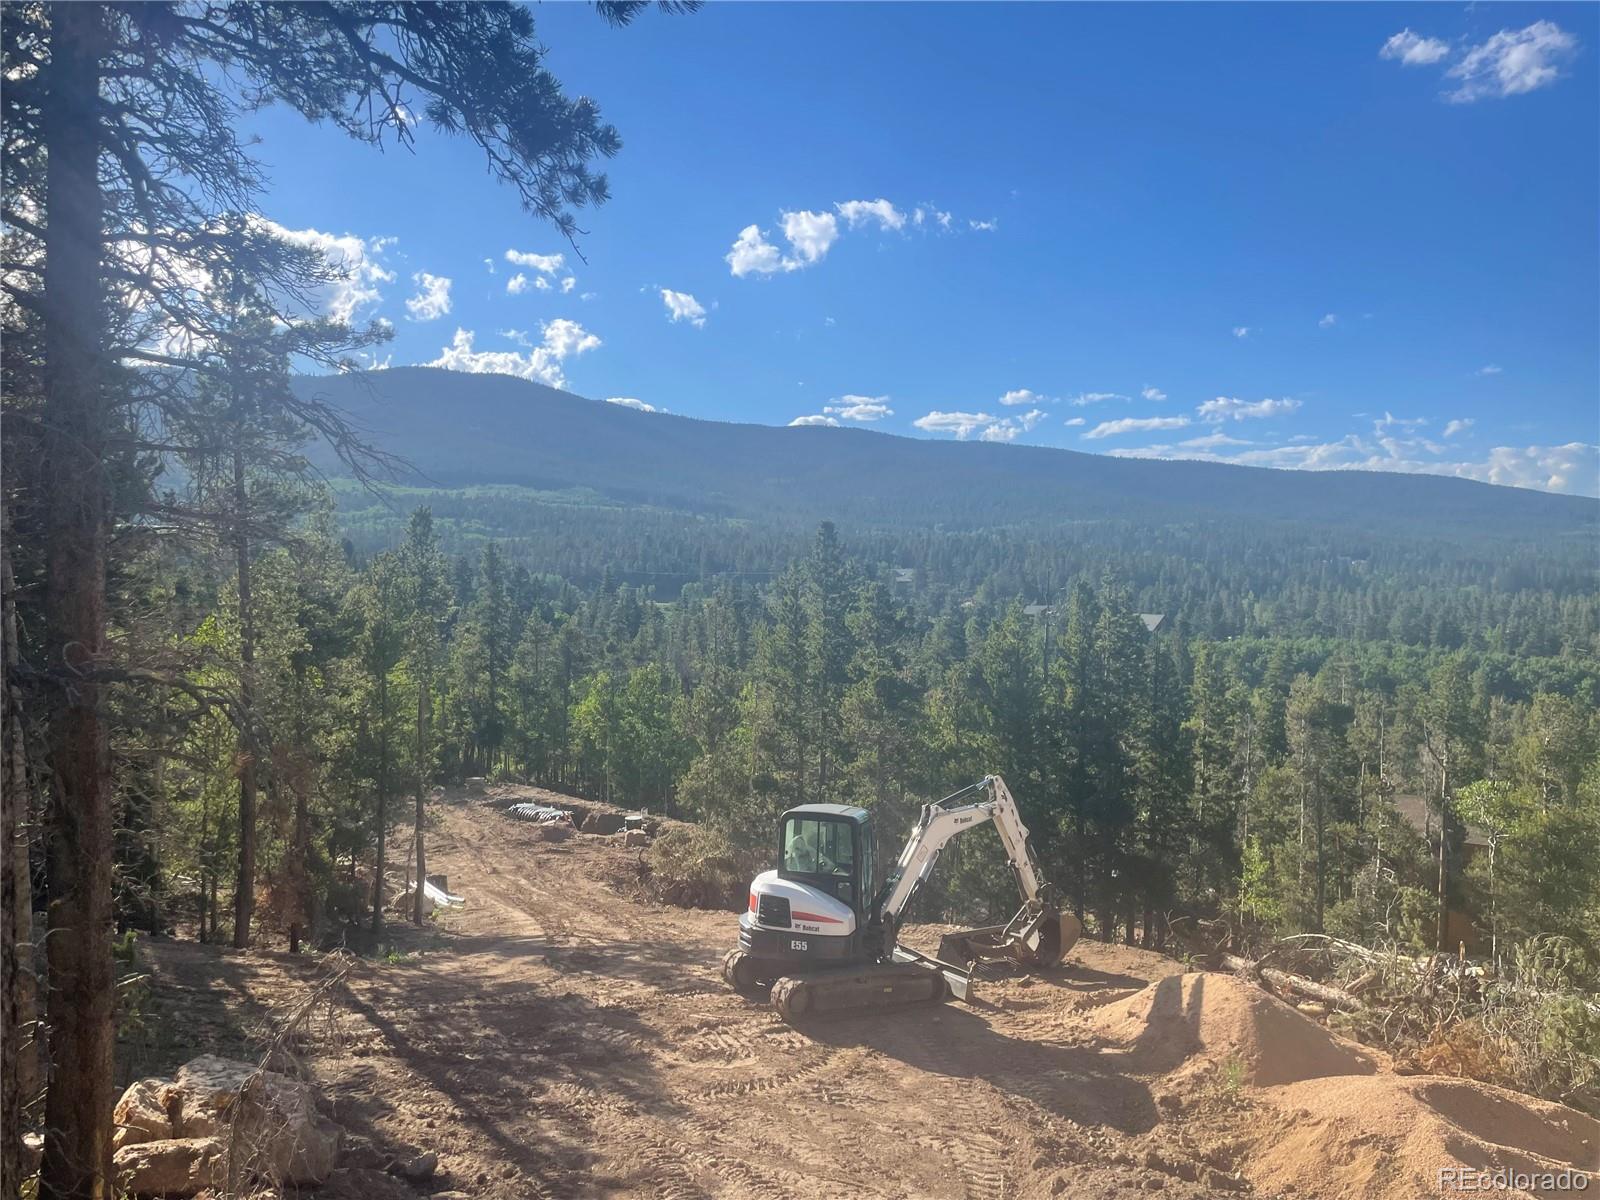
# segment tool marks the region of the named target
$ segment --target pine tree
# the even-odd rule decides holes
[[[440,658],[440,629],[448,618],[446,563],[438,547],[430,510],[425,507],[415,510],[410,519],[407,541],[399,551],[408,611],[406,656],[409,674],[417,692],[413,760],[415,806],[414,853],[416,884],[413,894],[413,921],[420,926],[426,918],[425,794],[435,759],[431,727],[434,684]]]

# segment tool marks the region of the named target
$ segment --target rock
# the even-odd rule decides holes
[[[318,1184],[329,1176],[337,1162],[342,1130],[318,1113],[314,1088],[277,1072],[261,1071],[248,1063],[206,1055],[181,1067],[172,1090],[176,1100],[177,1132],[186,1138],[214,1136],[244,1156],[243,1171],[247,1176],[295,1186]]]
[[[623,814],[611,812],[593,812],[584,818],[581,828],[583,833],[590,834],[613,835],[624,829],[625,819]]]
[[[432,1178],[437,1170],[438,1158],[437,1153],[427,1152],[407,1159],[391,1163],[387,1169],[390,1174],[396,1175],[416,1183],[422,1183]]]
[[[544,842],[559,842],[567,840],[574,832],[574,828],[568,821],[551,821],[535,825],[533,831],[535,839]]]
[[[649,835],[641,829],[628,829],[622,835],[622,843],[625,848],[640,847],[648,845],[650,841]]]
[[[176,1132],[163,1094],[167,1089],[166,1081],[153,1078],[137,1080],[127,1088],[113,1109],[113,1121],[115,1128],[113,1146],[118,1149],[126,1145],[175,1138]]]
[[[332,1172],[316,1194],[318,1200],[417,1200],[416,1193],[403,1182],[381,1171],[362,1168],[341,1168]]]
[[[227,1180],[226,1152],[220,1141],[213,1138],[169,1138],[125,1145],[114,1153],[114,1172],[122,1189],[132,1196],[192,1197],[204,1189],[225,1187]]]
[[[1243,1191],[1246,1185],[1241,1179],[1218,1170],[1213,1169],[1207,1171],[1205,1181],[1207,1187],[1214,1191]],[[1285,1192],[1292,1191],[1293,1187],[1285,1188]]]

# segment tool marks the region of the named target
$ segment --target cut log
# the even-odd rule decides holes
[[[1342,990],[1273,968],[1260,966],[1256,963],[1235,955],[1223,954],[1219,960],[1223,969],[1242,975],[1261,978],[1277,988],[1313,999],[1345,1011],[1361,1011],[1364,1006],[1359,999]]]

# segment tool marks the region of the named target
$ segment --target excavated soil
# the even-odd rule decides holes
[[[1430,1172],[1448,1162],[1598,1166],[1595,1123],[1569,1110],[1463,1081],[1396,1077],[1377,1056],[1336,1038],[1278,1001],[1226,976],[1183,974],[1181,965],[1148,951],[1081,941],[1062,968],[1045,976],[980,983],[979,1001],[849,1017],[800,1031],[785,1026],[766,1004],[729,993],[717,974],[720,955],[736,936],[734,915],[639,904],[610,886],[639,852],[584,833],[556,843],[470,797],[439,806],[428,860],[467,904],[439,914],[434,931],[395,931],[403,956],[357,962],[317,1009],[297,1050],[350,1134],[396,1155],[437,1151],[440,1171],[428,1188],[480,1197],[981,1198],[1178,1196],[1411,1197],[1438,1194]],[[305,997],[326,969],[305,958],[154,941],[143,948],[154,986],[146,1021],[160,1034],[129,1068],[152,1074],[203,1050],[241,1053]],[[942,931],[928,927],[907,939],[931,949]]]

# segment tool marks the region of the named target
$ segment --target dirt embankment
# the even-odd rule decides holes
[[[731,994],[718,979],[718,958],[736,935],[730,914],[646,904],[611,887],[638,855],[613,836],[577,834],[555,843],[475,799],[440,806],[429,862],[467,902],[438,914],[436,930],[404,933],[396,961],[359,963],[339,990],[330,1016],[314,1022],[302,1052],[342,1124],[357,1137],[399,1153],[439,1152],[434,1188],[477,1197],[987,1197],[1280,1196],[1404,1198],[1435,1194],[1439,1166],[1600,1167],[1600,1127],[1575,1112],[1462,1081],[1396,1076],[1379,1056],[1339,1039],[1262,992],[1226,976],[1187,974],[1174,961],[1136,949],[1081,942],[1062,969],[1044,977],[983,983],[979,1003],[854,1016],[801,1032],[784,1025],[766,1005]],[[153,1019],[168,1032],[149,1057],[180,1061],[205,1048],[226,1052],[305,993],[316,966],[284,955],[155,943],[147,953],[156,981]]]

